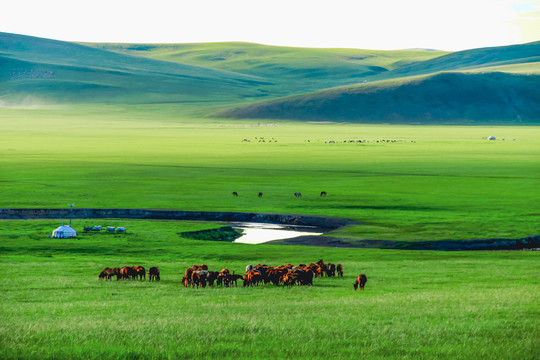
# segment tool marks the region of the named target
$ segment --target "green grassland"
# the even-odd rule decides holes
[[[431,111],[442,105],[426,95],[442,90],[465,89],[475,83],[473,94],[448,95],[453,109],[459,109],[468,98],[485,113],[484,91],[508,106],[496,110],[503,113],[517,104],[520,116],[536,110],[538,74],[537,44],[453,53],[421,51],[383,52],[281,48],[250,44],[128,45],[94,44],[90,46],[0,33],[0,208],[60,208],[75,201],[80,208],[140,208],[309,214],[349,218],[361,223],[326,234],[351,243],[361,240],[433,241],[451,239],[520,238],[538,234],[540,191],[540,130],[534,126],[450,126],[443,123],[472,123],[451,110],[433,115],[432,125],[386,125],[382,116],[373,114],[379,125],[354,124],[352,116],[321,115],[327,98],[305,103],[303,121],[291,121],[280,116],[259,120],[218,117],[221,111],[263,100],[368,81],[364,84],[324,91],[340,100],[342,90],[372,89],[398,100],[413,84],[421,95],[406,104]],[[194,222],[75,219],[78,239],[60,240],[47,237],[61,220],[0,221],[0,359],[102,359],[221,358],[250,359],[379,358],[442,359],[533,359],[538,357],[539,311],[538,252],[441,252],[242,244],[184,239],[178,233],[217,228],[224,224]],[[180,273],[191,264],[207,263],[213,271],[226,267],[240,274],[247,264],[308,263],[319,259],[344,264],[344,279],[316,279],[314,287],[285,289],[268,286],[249,288],[186,289],[180,285]],[[126,265],[160,266],[162,282],[97,281],[101,269]],[[82,226],[97,225],[126,226],[127,234],[81,233]],[[370,278],[365,291],[353,292],[352,282],[361,271]],[[407,114],[403,101],[393,104],[396,113]],[[506,92],[518,96],[511,101],[496,97]],[[425,62],[434,73],[418,73]],[[506,124],[516,121],[513,115],[500,120]],[[484,140],[494,134],[498,141]]]
[[[73,222],[76,228],[96,224],[127,227],[127,234],[81,233],[77,239],[53,239],[47,237],[58,221],[0,221],[2,280],[0,284],[0,354],[3,359],[52,359],[75,358],[96,359],[217,358],[282,359],[343,358],[434,359],[535,359],[538,353],[539,311],[538,253],[534,252],[438,252],[344,249],[207,242],[180,238],[176,233],[218,225],[189,222],[108,220],[84,219]],[[316,279],[313,287],[282,288],[269,285],[252,288],[185,289],[180,282],[181,274],[189,265],[205,263],[214,271],[226,267],[240,274],[247,264],[265,263],[271,265],[317,261],[321,257],[327,262],[343,263],[345,277]],[[131,281],[100,281],[96,278],[103,267],[130,265],[159,266],[162,277],[161,283]],[[360,272],[368,275],[366,290],[353,292],[352,282]]]
[[[182,107],[171,106],[87,107],[56,109],[1,109],[0,115],[4,120],[0,124],[1,207],[63,207],[66,202],[77,202],[79,207],[152,208],[215,211],[236,211],[311,214],[343,217],[360,221],[364,224],[341,230],[336,234],[354,239],[427,240],[489,238],[517,238],[538,234],[539,166],[538,128],[532,127],[400,126],[215,120],[210,118],[190,117]],[[407,140],[399,143],[376,143],[381,139]],[[339,143],[351,140],[370,140],[370,143]],[[481,139],[491,135],[498,137],[498,142]],[[292,196],[297,190],[303,193],[302,200]],[[318,196],[323,190],[330,195],[325,199]],[[266,195],[260,200],[256,195],[260,190]],[[240,197],[231,197],[236,190]]]

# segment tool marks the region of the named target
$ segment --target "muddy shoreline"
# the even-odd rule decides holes
[[[366,240],[350,241],[338,237],[322,236],[303,236],[297,238],[278,240],[266,243],[268,244],[285,245],[298,245],[349,248],[369,248],[386,249],[409,250],[459,251],[504,250],[540,250],[540,236],[533,236],[517,239],[491,239],[457,240],[424,241],[412,242],[386,240]]]
[[[314,227],[321,230],[320,232],[326,232],[338,229],[347,226],[360,223],[355,221],[339,218],[320,216],[285,214],[255,213],[233,212],[214,212],[171,210],[135,209],[111,209],[79,208],[73,210],[72,219],[97,218],[141,219],[164,220],[185,220],[231,222],[243,222],[264,223],[297,226],[307,226]],[[69,209],[41,209],[19,208],[0,208],[0,219],[69,219]]]
[[[348,219],[320,216],[285,214],[226,212],[185,211],[177,210],[127,209],[108,209],[80,208],[73,210],[72,219],[95,218],[111,218],[165,220],[183,220],[233,222],[251,222],[298,226],[308,226],[316,228],[321,232],[325,233],[351,225],[362,223]],[[334,247],[419,250],[454,251],[485,250],[534,250],[540,248],[540,235],[531,236],[518,239],[491,239],[457,240],[423,241],[413,242],[382,240],[367,240],[351,241],[342,238],[329,236],[312,236],[308,235],[295,238],[272,241],[266,244],[298,245]],[[0,208],[0,219],[12,220],[39,219],[69,219],[69,209]]]

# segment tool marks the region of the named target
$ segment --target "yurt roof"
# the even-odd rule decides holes
[[[61,231],[68,232],[72,231],[75,232],[75,230],[69,226],[67,225],[63,225],[54,230],[55,231]]]

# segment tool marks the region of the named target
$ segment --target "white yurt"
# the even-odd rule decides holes
[[[54,238],[73,238],[77,237],[77,233],[74,229],[67,225],[62,225],[53,231],[52,236]]]
[[[489,135],[488,140],[496,140],[495,136],[490,136]]]

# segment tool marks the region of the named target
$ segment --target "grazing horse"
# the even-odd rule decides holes
[[[323,191],[320,193],[320,197],[326,197],[327,196],[327,192],[326,191]]]
[[[335,264],[331,263],[327,263],[329,264],[326,264],[327,268],[326,273],[327,277],[334,277],[336,276],[335,271],[336,273],[336,268]]]
[[[354,286],[354,290],[358,290],[357,289],[359,286],[361,290],[364,290],[364,287],[367,281],[367,278],[365,274],[360,274],[353,285]]]
[[[228,269],[227,268],[223,268],[219,273],[217,277],[217,285],[225,285],[227,288],[229,284],[227,278],[230,273]]]
[[[238,197],[238,193],[236,192],[232,192],[232,194],[234,197]]]
[[[146,278],[146,271],[144,267],[140,266],[135,266],[137,267],[134,267],[137,272],[138,276],[139,276],[139,280],[145,280]]]
[[[138,272],[133,267],[125,266],[120,269],[120,277],[123,279],[136,279],[138,275]]]
[[[253,265],[249,264],[248,264],[245,269],[246,274],[247,272],[252,270],[253,269]]]
[[[192,282],[192,286],[196,286],[198,288],[200,285],[203,289],[204,288],[206,287],[208,271],[206,270],[198,270],[192,272],[192,276],[191,280]]]
[[[298,198],[299,196],[301,199],[302,195],[300,192],[296,192],[295,191],[294,196]]]
[[[314,274],[315,278],[322,276],[323,272],[322,267],[315,263],[310,263],[312,264],[309,264],[308,268],[312,270]]]
[[[151,267],[148,272],[149,277],[149,281],[154,281],[152,280],[159,281],[160,281],[160,272],[158,267]]]
[[[118,281],[120,278],[120,269],[118,268],[105,268],[100,274],[98,278],[101,280],[105,279],[110,280],[112,276],[116,275]]]
[[[259,198],[262,198],[263,194],[262,192],[259,192],[258,195]]]
[[[341,264],[337,264],[336,266],[336,270],[338,275],[339,276],[343,277],[343,269]]]
[[[192,283],[191,282],[192,277],[193,269],[191,266],[190,268],[186,269],[184,276],[182,279],[182,282],[185,287]]]
[[[206,280],[208,284],[208,286],[212,287],[214,286],[214,282],[218,277],[220,273],[216,271],[208,271],[208,273],[206,277]]]
[[[242,279],[240,280],[244,280],[244,278],[242,275],[236,274],[232,273],[234,274],[230,274],[227,276],[227,280],[226,280],[229,285],[232,285],[233,281],[236,287],[237,285],[237,280]]]

